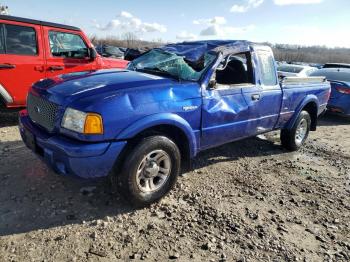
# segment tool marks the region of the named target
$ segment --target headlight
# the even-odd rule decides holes
[[[95,113],[87,113],[77,110],[71,108],[67,108],[64,114],[62,121],[61,126],[65,128],[79,133],[86,134],[103,134],[103,124],[102,117],[99,115]]]

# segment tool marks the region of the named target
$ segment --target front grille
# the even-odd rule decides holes
[[[55,104],[42,98],[32,95],[34,94],[29,93],[27,100],[27,109],[30,119],[34,122],[46,129],[47,131],[52,132],[54,128],[55,120],[57,114],[58,108],[59,107]]]

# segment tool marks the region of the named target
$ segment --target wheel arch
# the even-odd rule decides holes
[[[308,95],[300,104],[295,111],[295,112],[284,128],[285,129],[291,129],[294,125],[298,118],[298,117],[302,111],[307,111],[309,114],[311,118],[311,123],[310,130],[312,131],[316,131],[317,126],[318,112],[319,105],[317,97],[314,95]]]
[[[181,154],[181,158],[183,165],[184,170],[187,170],[191,168],[191,159],[196,155],[197,151],[197,143],[195,134],[188,122],[179,116],[174,114],[157,114],[141,119],[122,131],[117,137],[118,140],[128,140],[129,146],[124,150],[127,150],[143,138],[148,136],[157,135],[161,135],[165,136],[174,141],[174,142],[179,148]]]
[[[317,126],[318,112],[318,107],[316,103],[314,102],[309,102],[303,107],[301,111],[307,111],[309,114],[311,118],[311,123],[310,130],[312,131],[316,131]]]

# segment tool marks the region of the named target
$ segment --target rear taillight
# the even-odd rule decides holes
[[[335,89],[340,93],[350,95],[350,88],[348,88],[341,86],[335,86]]]

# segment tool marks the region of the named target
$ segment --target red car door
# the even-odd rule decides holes
[[[18,22],[0,21],[0,96],[8,107],[12,107],[25,106],[27,93],[31,85],[35,82],[45,77],[44,64],[44,54],[41,35],[41,25],[30,25]]]
[[[82,71],[88,71],[94,69],[96,65],[94,60],[90,59],[89,54],[89,47],[85,40],[82,36],[80,31],[73,31],[62,29],[48,27],[44,26],[43,28],[47,53],[46,68],[46,77],[51,77],[56,75]]]

